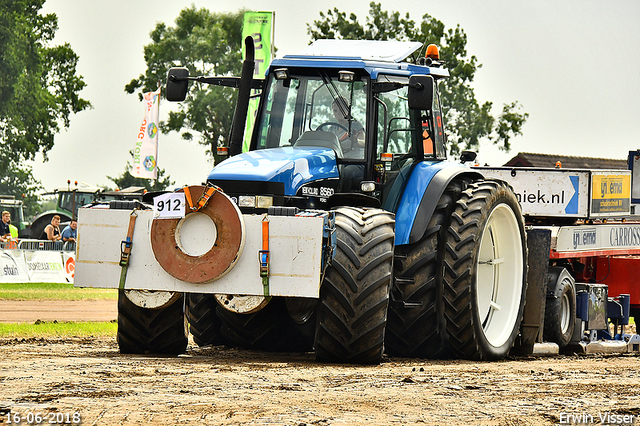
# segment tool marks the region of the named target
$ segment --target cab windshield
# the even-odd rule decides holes
[[[366,76],[354,75],[354,81],[348,82],[339,81],[338,73],[320,71],[313,74],[290,75],[289,78],[279,80],[275,79],[271,80],[257,131],[256,149],[293,146],[298,147],[321,147],[334,149],[338,159],[365,160],[365,136],[368,130],[366,126],[367,97],[366,90],[368,80]]]

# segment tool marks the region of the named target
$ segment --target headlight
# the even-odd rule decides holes
[[[254,196],[239,196],[238,199],[238,203],[239,207],[246,207],[255,208],[255,201],[256,201]]]
[[[273,206],[273,196],[238,196],[238,207],[257,208],[261,208],[266,209]]]
[[[257,200],[256,205],[257,203],[257,208],[265,208],[265,209],[270,207],[273,206],[273,197],[271,196],[257,196],[256,198]]]
[[[362,181],[364,182],[361,182],[361,190],[364,192],[371,192],[375,191],[375,182],[366,181]]]

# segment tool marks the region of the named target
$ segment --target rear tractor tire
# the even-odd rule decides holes
[[[141,307],[139,302],[133,303],[126,291],[120,289],[118,299],[118,320],[117,341],[122,354],[160,354],[177,355],[185,352],[188,341],[188,335],[187,324],[184,310],[185,302],[184,294],[180,293],[168,300],[167,304],[155,308]]]
[[[464,180],[454,180],[448,186],[440,198],[422,239],[414,244],[397,247],[394,268],[394,280],[391,295],[385,345],[388,355],[416,358],[446,358],[450,356],[446,335],[442,294],[442,265],[444,241],[450,222],[451,214],[462,191],[470,181]]]
[[[524,225],[520,208],[512,189],[505,182],[488,180],[472,183],[462,193],[452,217],[452,221],[447,233],[443,265],[443,285],[446,325],[450,345],[455,355],[461,358],[483,360],[498,360],[507,356],[518,335],[524,307],[526,288],[527,258]]]
[[[317,313],[317,327],[315,339],[316,360],[326,362],[336,362],[366,364],[375,364],[381,361],[384,350],[384,343],[391,282],[394,247],[394,219],[392,214],[380,209],[348,208],[340,208],[335,211],[336,219],[337,246],[335,256],[327,269],[320,291],[320,302]]]

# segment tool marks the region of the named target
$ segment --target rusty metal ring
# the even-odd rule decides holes
[[[212,248],[202,255],[194,256],[186,253],[180,243],[180,227],[193,211],[187,205],[184,219],[154,219],[151,226],[150,235],[152,249],[155,257],[162,268],[171,276],[182,281],[197,284],[207,283],[216,280],[231,270],[239,258],[243,248],[245,236],[244,223],[241,213],[233,201],[221,191],[217,190],[210,198],[207,204],[197,212],[206,214],[213,222],[217,234]],[[206,189],[202,186],[192,186],[188,188],[193,200],[197,200]],[[178,192],[184,192],[181,188]]]

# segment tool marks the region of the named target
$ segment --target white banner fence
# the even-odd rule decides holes
[[[7,283],[46,282],[53,283],[73,283],[75,267],[75,243],[65,243],[35,240],[19,240],[0,244],[0,282]]]

